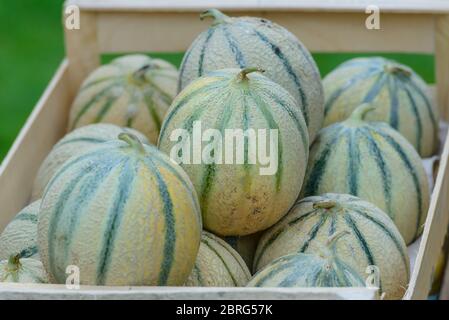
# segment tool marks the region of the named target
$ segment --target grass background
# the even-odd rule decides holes
[[[38,99],[48,83],[64,55],[63,36],[61,18],[63,0],[0,0],[0,161],[3,159]],[[414,69],[429,83],[434,83],[434,60],[432,55],[392,54],[373,53],[364,55],[381,55],[397,60],[410,66]],[[356,56],[361,56],[361,54],[333,54],[313,53],[323,76],[342,62]],[[151,55],[169,60],[177,66],[180,62],[184,53],[154,53]],[[114,56],[108,55],[101,58],[104,63],[110,61]]]

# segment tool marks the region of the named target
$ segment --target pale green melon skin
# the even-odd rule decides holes
[[[0,235],[0,260],[6,260],[11,256],[21,254],[21,258],[31,258],[39,260],[40,258],[37,246],[37,224],[41,200],[37,200],[26,207],[19,212],[12,221],[8,224]]]
[[[42,261],[52,283],[66,283],[66,267],[73,264],[80,269],[80,285],[109,285],[126,286],[183,285],[192,270],[199,247],[202,227],[198,200],[194,189],[186,174],[165,155],[151,145],[132,146],[121,140],[114,140],[102,144],[95,148],[69,160],[61,167],[48,184],[41,206],[38,227],[38,243]]]
[[[359,274],[368,276],[366,269],[371,263],[355,229],[349,226],[346,220],[347,214],[351,217],[369,249],[374,263],[378,267],[380,272],[381,289],[387,299],[400,299],[404,294],[408,284],[410,275],[410,264],[406,246],[399,232],[390,218],[378,208],[370,203],[349,195],[327,193],[321,196],[307,197],[298,202],[282,220],[265,232],[259,242],[254,261],[254,271],[259,271],[271,262],[285,255],[302,252],[314,254],[318,254],[326,244],[330,236],[347,231],[348,234],[340,238],[335,244],[335,253],[338,257]],[[337,205],[333,208],[329,209],[314,208],[314,204],[330,200],[335,201]],[[387,232],[373,222],[357,214],[354,210],[358,210],[380,223]],[[304,215],[306,218],[298,219]],[[308,245],[304,247],[308,240]]]
[[[250,272],[242,258],[233,248],[220,238],[208,232],[203,231],[200,247],[194,268],[185,285],[190,286],[221,287],[242,287],[247,284],[251,277]]]
[[[364,287],[365,283],[363,279],[363,275],[359,274],[342,261],[334,262],[339,259],[335,257],[316,254],[304,254],[300,253],[283,256],[267,265],[255,275],[247,285],[249,287]],[[329,248],[322,248],[322,252],[326,252]]]
[[[257,72],[248,74],[245,83],[237,82],[239,69],[224,69],[213,72],[193,82],[178,95],[168,112],[162,128],[158,146],[163,152],[170,154],[178,142],[170,139],[171,134],[178,129],[189,129],[193,127],[191,119],[201,121],[202,132],[210,128],[222,130],[224,114],[230,115],[225,128],[246,130],[243,119],[248,118],[247,128],[255,130],[277,128],[279,145],[278,154],[278,171],[273,175],[260,175],[260,163],[247,165],[241,164],[218,164],[214,166],[206,164],[180,164],[189,176],[197,191],[200,201],[205,228],[220,236],[248,235],[270,227],[284,215],[294,202],[299,194],[305,172],[309,144],[307,129],[301,113],[296,107],[296,102],[286,90]],[[259,109],[267,107],[267,112],[276,125],[269,123]],[[207,179],[207,169],[215,167],[213,179]],[[273,100],[269,95],[275,95],[291,113],[286,111],[279,103]],[[256,104],[249,95],[255,96],[259,100]],[[198,115],[199,109],[203,112]],[[203,147],[207,146],[205,141]]]
[[[319,71],[311,55],[301,42],[285,28],[268,20],[254,17],[238,17],[234,18],[228,17],[226,21],[212,25],[198,36],[185,54],[180,70],[179,90],[183,89],[194,80],[210,71],[227,68],[258,67],[264,69],[266,76],[286,89],[297,101],[298,105],[305,114],[305,118],[311,142],[314,140],[316,133],[322,126],[324,110],[324,94]],[[242,55],[244,61],[240,63],[236,53],[232,51],[225,35],[225,29]],[[264,35],[277,49],[263,41],[257,36],[256,31]],[[275,50],[279,50],[279,55],[276,54]]]
[[[66,161],[72,157],[95,147],[99,144],[110,140],[117,139],[118,135],[123,132],[127,132],[135,135],[144,143],[149,143],[146,137],[141,133],[135,130],[129,128],[121,127],[111,124],[99,123],[81,127],[65,135],[62,139],[57,142],[42,163],[35,179],[32,192],[32,201],[36,200],[42,197],[47,184],[54,174],[63,164]]]
[[[0,261],[0,282],[15,283],[49,283],[48,277],[44,269],[41,261],[35,259],[27,258],[20,258],[20,267],[16,270],[12,271],[9,264],[8,265],[8,260],[4,260]]]
[[[376,109],[367,115],[366,120],[387,122],[402,134],[415,148],[422,157],[428,157],[434,154],[438,149],[439,144],[438,133],[438,124],[439,120],[438,109],[432,100],[425,82],[411,69],[394,61],[378,57],[372,58],[358,58],[347,61],[338,67],[324,78],[323,83],[326,101],[325,106],[325,117],[323,127],[341,121],[349,117],[352,111],[364,101],[365,96],[377,81],[382,81],[379,77],[384,76],[386,81],[379,91],[370,102]],[[389,66],[398,67],[411,73],[409,77],[404,77],[384,70]],[[331,99],[336,92],[357,77],[365,78],[359,81],[354,81],[354,84],[345,90],[335,99]],[[392,114],[392,107],[397,102],[397,125]],[[414,102],[411,101],[404,86],[406,86]],[[414,107],[419,115],[419,121],[414,112]],[[398,101],[393,100],[395,96]],[[423,93],[422,97],[419,92]]]
[[[332,125],[321,130],[310,150],[310,155],[306,175],[301,193],[302,197],[317,195],[330,192],[335,193],[348,193],[370,202],[377,206],[389,215],[394,221],[406,243],[410,244],[422,233],[430,201],[430,192],[427,177],[421,159],[410,143],[396,131],[386,124],[381,122],[369,122],[349,119],[344,122]],[[382,137],[377,132],[381,133],[395,141],[409,161],[411,169],[407,167],[397,151]],[[366,136],[359,136],[361,132],[365,132],[372,142],[376,143],[380,155],[373,154]],[[327,146],[331,146],[331,151],[326,159],[324,168],[319,168]],[[352,177],[356,177],[356,190],[351,189],[351,181]],[[349,138],[349,133],[355,136],[352,148]],[[355,150],[359,150],[359,161],[355,153]],[[386,179],[382,171],[386,171]],[[321,172],[321,178],[316,177]],[[380,160],[383,164],[379,165]]]
[[[252,269],[254,255],[257,247],[258,242],[263,232],[259,232],[244,236],[232,236],[223,238],[233,249],[237,251],[243,259],[250,270]]]
[[[134,54],[120,57],[94,70],[84,81],[71,107],[68,131],[90,124],[99,122],[131,127],[143,133],[151,143],[155,144],[159,135],[160,125],[171,102],[176,95],[178,76],[178,72],[175,66],[161,59],[153,59],[145,55]],[[145,65],[151,65],[157,67],[145,73],[146,81],[136,82],[133,78],[133,74]],[[107,112],[99,119],[102,108],[107,105],[110,98],[112,102]],[[81,115],[82,110],[91,102],[92,102],[85,112]],[[102,89],[110,88],[102,95]]]

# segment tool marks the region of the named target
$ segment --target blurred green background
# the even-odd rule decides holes
[[[0,161],[3,159],[38,99],[48,83],[64,55],[63,36],[61,18],[63,0],[0,0],[0,7]],[[383,54],[381,55],[395,59],[412,67],[429,83],[434,83],[434,61],[432,55],[394,54]],[[360,54],[333,54],[313,53],[323,76],[340,63]],[[151,55],[164,58],[179,66],[183,53],[159,53]],[[113,58],[113,56],[104,56],[101,61],[106,62]],[[370,55],[376,55],[381,53],[373,53]]]

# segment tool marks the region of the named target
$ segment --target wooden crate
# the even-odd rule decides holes
[[[435,55],[436,91],[440,113],[443,120],[449,121],[449,3],[442,0],[351,1],[313,0],[288,0],[283,1],[255,0],[198,0],[194,1],[168,0],[127,1],[121,0],[69,0],[64,6],[76,5],[80,10],[81,28],[77,30],[65,30],[67,58],[63,61],[20,133],[0,168],[0,232],[14,215],[28,203],[34,177],[40,164],[56,141],[65,134],[69,108],[76,91],[87,74],[100,64],[100,54],[105,53],[184,51],[199,32],[207,28],[208,23],[198,20],[198,13],[207,8],[219,8],[232,15],[249,15],[265,17],[281,24],[297,35],[312,52],[394,52],[431,53]],[[152,299],[193,299],[197,298],[264,299],[373,299],[378,297],[376,288],[288,288],[282,289],[238,288],[83,287],[78,290],[70,290],[61,285],[42,285],[0,284],[0,298],[29,298],[116,299],[121,298]],[[435,265],[449,222],[449,205],[448,201],[449,183],[449,139],[446,139],[425,226],[412,272],[410,284],[404,299],[425,299],[428,294]],[[381,30],[369,30],[365,28],[366,5],[376,5],[380,6]]]

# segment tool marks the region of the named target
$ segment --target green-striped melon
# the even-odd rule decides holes
[[[360,274],[345,262],[341,257],[336,254],[335,242],[348,232],[343,232],[330,237],[324,247],[316,249],[314,253],[295,253],[280,257],[269,264],[259,271],[251,280],[248,284],[249,287],[365,287],[364,275]]]
[[[415,148],[422,157],[432,156],[438,149],[438,123],[439,119],[438,110],[431,100],[425,82],[410,68],[391,60],[379,57],[359,58],[350,60],[342,64],[324,78],[323,82],[326,101],[324,126],[346,119],[356,107],[362,103],[370,103],[377,108],[367,116],[367,120],[382,121],[389,123],[392,127],[400,132]]]
[[[186,282],[186,286],[228,287],[241,287],[246,285],[252,276],[245,263],[239,254],[223,240],[206,231],[203,231],[201,242],[197,258],[191,274]]]
[[[311,148],[308,166],[301,196],[319,195],[327,192],[352,194],[372,203],[384,211],[392,218],[407,244],[413,242],[422,232],[429,205],[430,193],[426,174],[420,157],[408,141],[386,123],[382,122],[368,122],[363,120],[364,115],[373,109],[370,105],[365,104],[356,109],[348,119],[341,123],[334,124],[321,130]]]
[[[205,228],[220,236],[251,234],[267,228],[272,225],[284,215],[295,201],[301,188],[308,155],[308,135],[306,125],[293,97],[284,89],[252,68],[241,69],[226,69],[214,71],[190,84],[175,99],[162,126],[158,147],[180,163],[183,157],[190,157],[181,164],[188,174],[197,190],[200,201]],[[238,143],[233,143],[232,148],[233,161],[225,163],[225,157],[220,157],[218,146],[208,153],[217,152],[212,163],[193,164],[195,154],[200,155],[214,142],[194,141],[193,127],[197,120],[201,126],[203,136],[208,129],[217,129],[224,141],[227,129],[240,129],[242,133],[253,130],[255,136],[259,130],[266,134],[261,143],[268,140],[266,149],[273,147],[273,162],[277,161],[277,169],[274,174],[262,175],[260,169],[268,165],[262,165],[259,158],[255,164],[250,164],[250,139],[241,137],[241,149]],[[185,138],[178,142],[172,134],[181,129],[186,130],[192,139]],[[243,161],[238,165],[235,154],[241,153]],[[202,150],[193,150],[194,144],[202,144]],[[271,133],[270,129],[277,130],[278,139]],[[189,151],[190,156],[186,156],[187,151],[183,151],[180,145]],[[269,144],[270,134],[274,142]],[[275,141],[278,146],[278,152],[275,151]],[[223,146],[222,153],[227,152]],[[188,159],[191,163],[186,165]]]
[[[81,274],[80,283],[91,285],[183,285],[192,270],[198,251],[201,233],[201,216],[198,200],[194,189],[187,175],[165,155],[151,145],[144,145],[134,135],[127,133],[120,133],[119,139],[104,143],[86,153],[68,160],[56,173],[47,186],[42,202],[38,224],[38,243],[42,261],[50,276],[51,282],[64,283],[67,275],[65,270],[68,265],[78,265]]]
[[[111,124],[99,123],[81,127],[67,134],[60,140],[54,146],[41,165],[34,182],[32,193],[32,201],[42,197],[45,187],[54,174],[63,164],[67,160],[73,156],[89,150],[99,144],[116,138],[123,131],[131,133],[138,137],[143,143],[148,143],[147,139],[144,135],[137,131],[129,128],[121,127]]]
[[[284,28],[264,18],[248,17],[229,17],[215,9],[211,9],[200,15],[202,19],[209,16],[213,18],[213,24],[198,36],[185,54],[180,68],[179,89],[183,89],[194,80],[211,71],[226,68],[233,68],[258,67],[266,70],[266,76],[286,89],[297,101],[304,115],[311,141],[313,141],[316,133],[322,126],[324,105],[324,95],[319,72],[314,60],[309,52],[295,36]]]
[[[8,258],[8,259],[0,261],[0,282],[25,283],[48,283],[48,277],[43,267],[42,263],[38,260],[30,258],[22,258],[21,259],[19,255],[15,255]]]
[[[31,258],[39,260],[39,254],[37,244],[37,224],[40,205],[41,201],[37,200],[20,211],[9,224],[8,224],[0,235],[0,260],[7,260],[9,257],[17,255],[21,258]]]
[[[82,84],[71,108],[69,120],[69,131],[82,126],[98,122],[111,123],[121,126],[131,127],[145,134],[150,142],[156,144],[159,133],[160,127],[167,110],[176,94],[178,77],[178,72],[175,66],[161,59],[154,59],[144,55],[135,54],[123,56],[112,61],[108,64],[101,66],[92,72]]]
[[[223,238],[232,248],[238,252],[245,262],[248,268],[252,269],[253,260],[254,256],[257,246],[259,240],[263,232],[259,232],[244,236],[228,236]]]
[[[264,233],[259,242],[254,261],[254,271],[260,270],[271,262],[285,255],[296,253],[318,253],[326,244],[330,236],[344,232],[350,233],[342,238],[335,244],[335,255],[349,266],[362,275],[366,274],[367,266],[377,266],[380,272],[380,291],[386,294],[387,299],[399,299],[404,295],[409,279],[410,263],[405,243],[393,222],[384,212],[369,202],[350,195],[328,193],[320,196],[307,197],[297,202],[283,219]]]

